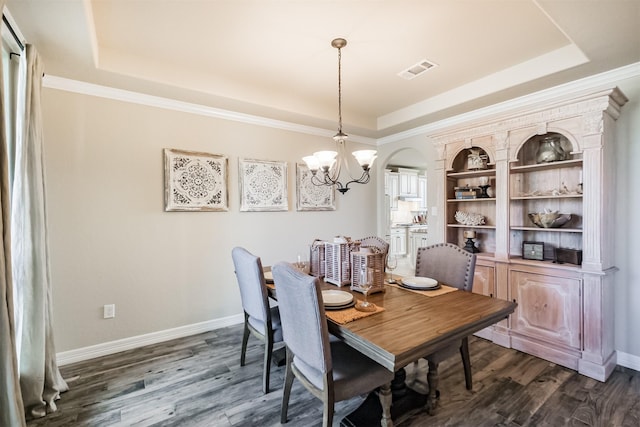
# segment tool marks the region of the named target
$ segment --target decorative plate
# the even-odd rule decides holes
[[[402,284],[406,285],[414,289],[422,289],[424,290],[435,289],[439,287],[438,281],[434,279],[425,277],[404,277],[402,280]]]
[[[322,290],[322,296],[325,307],[338,307],[347,305],[353,301],[353,295],[349,293],[344,291],[334,290]]]

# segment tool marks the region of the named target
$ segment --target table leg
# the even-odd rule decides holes
[[[281,347],[281,348],[274,350],[272,354],[272,360],[275,365],[279,367],[285,366],[286,364],[286,349],[285,347]]]
[[[341,427],[368,427],[380,424],[384,426],[390,426],[393,419],[397,422],[418,409],[424,408],[427,400],[427,396],[419,393],[406,386],[405,379],[407,374],[403,368],[396,372],[395,377],[388,386],[389,392],[389,397],[387,397],[387,392],[383,387],[376,393],[371,393],[359,407],[343,419],[340,424]],[[389,421],[385,421],[385,415],[384,410],[386,403],[383,399],[391,399],[390,415],[386,415]]]
[[[392,393],[391,392],[391,384],[387,383],[380,387],[379,392],[379,397],[382,408],[381,427],[393,427],[393,422],[391,416]]]
[[[429,370],[427,376],[427,380],[429,389],[428,394],[426,406],[426,410],[430,415],[434,415],[437,407],[439,396],[438,387],[439,383],[438,370],[438,364],[431,361],[428,361]]]

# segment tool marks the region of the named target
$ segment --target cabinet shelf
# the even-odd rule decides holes
[[[453,198],[455,199],[447,199],[447,203],[456,203],[461,202],[465,203],[469,202],[473,203],[474,202],[494,202],[497,200],[494,198],[485,198],[465,199],[457,199]]]
[[[570,160],[560,161],[555,162],[536,164],[515,166],[511,166],[510,171],[512,173],[518,173],[529,172],[571,167],[581,167],[583,163],[583,159],[574,159]]]
[[[473,226],[473,225],[453,224],[447,224],[447,227],[454,228],[462,228],[483,229],[495,229],[495,225],[477,225]]]
[[[496,176],[496,169],[482,169],[480,170],[467,171],[459,172],[451,172],[447,173],[447,178],[452,179],[470,178],[486,176]]]
[[[580,199],[584,196],[581,194],[568,194],[564,195],[550,195],[528,196],[519,196],[511,197],[511,201],[526,200],[534,200],[557,199]]]
[[[574,265],[565,263],[555,263],[553,260],[547,259],[541,261],[537,260],[528,260],[523,258],[519,255],[510,255],[509,258],[510,262],[525,265],[535,266],[536,267],[543,266],[546,268],[551,268],[565,270],[570,270],[578,272],[582,270],[581,266]]]
[[[546,232],[574,233],[582,233],[583,231],[582,229],[574,228],[542,228],[538,227],[520,226],[511,226],[510,229],[513,230],[527,231]]]

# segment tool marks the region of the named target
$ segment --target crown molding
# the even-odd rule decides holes
[[[578,95],[583,92],[611,87],[620,81],[640,76],[640,62],[639,62],[520,97],[401,132],[377,139],[350,134],[350,139],[356,142],[373,145],[383,145],[416,136],[438,132],[448,128],[506,114],[512,114],[525,109],[529,109],[540,104],[552,102],[566,97]],[[255,125],[322,137],[332,138],[335,131],[247,114],[130,91],[46,74],[43,80],[43,87],[137,104]]]
[[[333,137],[335,131],[278,120],[211,107],[205,105],[190,103],[162,97],[85,82],[47,74],[43,80],[43,87],[125,102],[204,116],[243,123],[329,138]],[[376,139],[350,134],[349,139],[353,141],[376,146]]]
[[[622,80],[640,77],[640,62],[588,77],[496,104],[435,122],[391,135],[377,140],[378,146],[402,140],[410,137],[435,133],[457,126],[471,124],[477,121],[509,114],[513,114],[536,107],[541,104],[556,102],[565,98],[578,96],[588,92],[610,88]]]

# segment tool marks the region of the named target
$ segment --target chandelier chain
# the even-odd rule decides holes
[[[342,135],[342,111],[341,106],[342,102],[341,85],[341,48],[338,48],[338,106],[339,124],[338,133]]]

